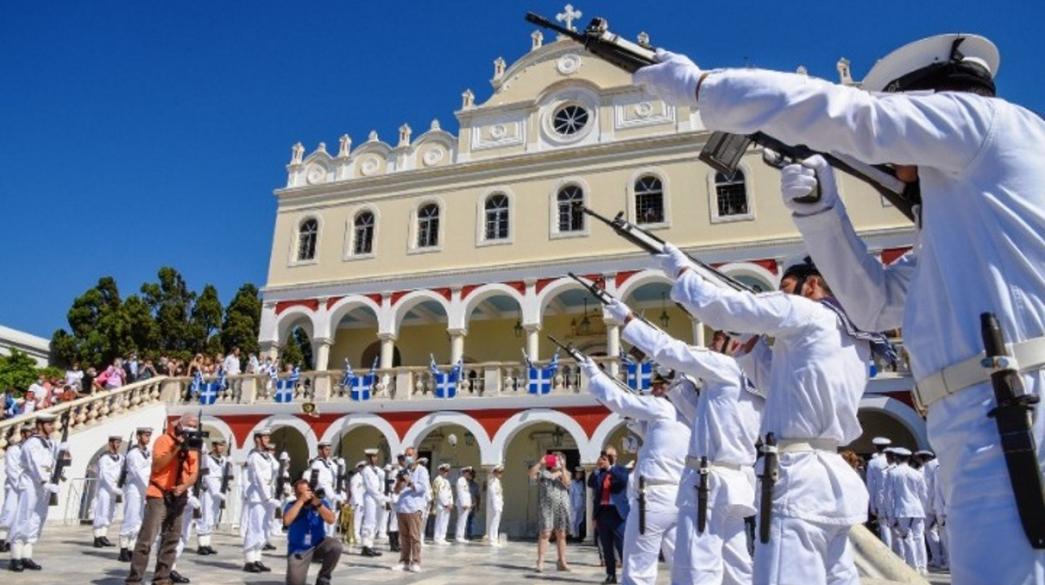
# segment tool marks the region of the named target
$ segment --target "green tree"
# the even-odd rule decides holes
[[[152,310],[158,329],[159,340],[157,351],[184,358],[198,347],[204,346],[206,339],[194,339],[190,318],[190,314],[196,294],[189,290],[183,278],[178,271],[170,267],[162,267],[158,272],[158,282],[142,284],[141,290],[144,300]]]
[[[256,353],[259,349],[258,341],[261,310],[262,306],[258,290],[252,283],[246,283],[240,287],[226,309],[221,333],[222,343],[226,352],[237,346],[246,354]]]
[[[112,277],[107,276],[99,279],[98,283],[75,299],[67,315],[70,331],[62,329],[56,331],[53,337],[55,358],[59,363],[70,363],[78,361],[88,364],[100,365],[108,362],[121,353],[121,343],[125,338],[122,332],[120,295],[115,281]]]
[[[195,300],[192,308],[190,322],[192,339],[199,344],[194,351],[205,352],[211,355],[222,352],[220,332],[223,309],[215,287],[208,284]]]
[[[291,364],[305,370],[311,369],[313,361],[311,344],[307,334],[302,328],[298,327],[292,330],[291,337],[284,346],[281,351],[281,365]]]
[[[0,390],[14,389],[23,392],[36,381],[39,373],[35,360],[25,353],[18,350],[13,350],[9,356],[0,356]]]
[[[127,329],[126,347],[123,353],[125,354],[131,349],[136,350],[144,356],[156,357],[160,336],[159,328],[147,302],[138,295],[131,295],[124,302],[121,307],[122,318]]]

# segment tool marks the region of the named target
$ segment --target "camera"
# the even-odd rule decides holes
[[[182,430],[181,433],[183,440],[181,444],[181,451],[200,451],[203,449],[205,439],[210,436],[208,431],[196,430]]]

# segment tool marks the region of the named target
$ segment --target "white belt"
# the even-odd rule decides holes
[[[743,466],[735,464],[722,462],[708,462],[708,469],[719,468],[724,468],[736,471],[740,471]],[[701,470],[701,458],[687,455],[686,460],[686,466],[694,470],[699,471]]]
[[[925,411],[934,403],[950,395],[989,380],[990,376],[997,368],[988,362],[985,366],[985,353],[981,352],[977,355],[946,367],[918,381],[912,393],[917,406]],[[1045,366],[1045,336],[1006,345],[1011,357],[1007,358],[1007,366],[1023,372],[1035,370]]]
[[[776,446],[779,453],[797,453],[802,452],[825,451],[832,453],[836,453],[839,446],[839,442],[829,439],[781,439]]]
[[[663,486],[676,486],[680,483],[678,480],[664,479],[652,478],[646,477],[642,477],[646,488],[652,487]]]

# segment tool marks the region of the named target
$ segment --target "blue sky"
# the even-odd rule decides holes
[[[493,60],[501,54],[510,63],[528,51],[532,27],[521,19],[527,9],[554,16],[562,2],[274,2],[193,2],[101,1],[6,2],[0,10],[0,190],[4,279],[0,280],[0,323],[47,337],[62,325],[71,300],[103,275],[114,275],[124,295],[134,292],[164,264],[179,268],[195,290],[213,282],[226,302],[242,282],[265,283],[275,207],[272,190],[283,185],[290,146],[300,139],[310,152],[320,140],[336,149],[338,135],[348,132],[358,145],[372,128],[390,142],[403,121],[422,132],[435,117],[454,132],[461,91],[471,87],[481,102],[489,95]],[[1039,26],[1045,21],[1045,2],[720,2],[577,2],[584,24],[594,15],[607,16],[613,28],[630,37],[645,29],[655,44],[686,53],[704,67],[745,65],[791,70],[801,63],[813,74],[835,79],[834,64],[841,55],[851,59],[854,75],[861,78],[877,57],[908,41],[937,32],[976,32],[989,36],[1001,47],[1002,63],[998,83],[1001,95],[1042,113],[1045,107],[1040,57],[1045,51]]]

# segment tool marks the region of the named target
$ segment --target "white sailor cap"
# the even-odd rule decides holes
[[[369,448],[364,450],[364,454],[367,456],[376,456],[379,454],[379,450],[375,448]]]
[[[460,469],[461,474],[462,473],[470,471],[473,471],[473,467],[471,466],[465,466],[461,468]]]
[[[916,456],[923,457],[921,456],[935,457],[935,455],[932,451],[926,450],[919,450],[915,452],[914,451],[914,456]]]
[[[966,66],[971,70],[980,70],[988,76],[984,81],[990,83],[997,74],[1000,63],[1000,55],[997,47],[988,39],[980,35],[951,33],[921,39],[900,47],[877,61],[864,78],[861,85],[866,90],[873,92],[888,92],[936,89],[931,85],[940,79],[939,72],[932,69],[951,64]]]
[[[635,460],[633,459],[626,464],[625,468],[629,470],[630,470],[634,469],[635,465]]]
[[[223,445],[227,444],[226,440],[222,437],[218,436],[213,439],[210,440],[210,444],[213,446],[214,445]]]
[[[267,436],[271,436],[272,432],[271,429],[265,428],[258,430],[254,432],[254,437]]]
[[[152,434],[154,430],[150,427],[139,427],[135,430],[137,434]]]
[[[504,470],[504,465],[502,464],[496,464],[492,469],[493,472],[502,471]]]
[[[898,456],[905,457],[909,457],[913,454],[909,449],[902,447],[896,447],[892,449],[893,454]]]
[[[443,463],[439,465],[437,469],[441,471],[445,470],[449,470],[451,467],[449,463]]]
[[[366,461],[361,461],[363,460],[359,461],[358,461],[355,467],[364,467],[367,465]]]
[[[392,465],[390,464],[386,464],[383,468],[384,471],[388,472],[392,470]]]
[[[876,446],[887,446],[892,444],[891,438],[883,437],[879,436],[872,439],[872,444]]]
[[[118,441],[122,442],[123,438],[122,436],[118,435],[109,435],[108,437],[108,441]]]
[[[416,460],[419,463],[426,463],[430,460],[426,457],[421,457]]]
[[[51,413],[39,413],[35,418],[35,422],[39,423],[43,423],[54,422],[57,420],[57,416]]]
[[[329,441],[322,441],[317,444],[317,447],[321,448],[324,447],[330,447],[332,443]]]
[[[32,426],[28,425],[25,425],[21,426],[20,431],[23,434],[31,434],[34,432],[34,428]]]

